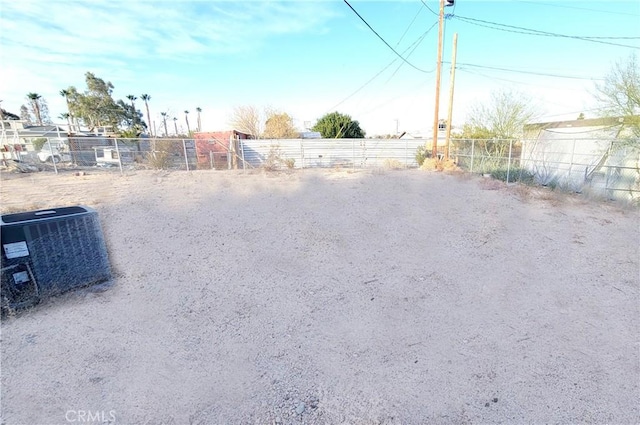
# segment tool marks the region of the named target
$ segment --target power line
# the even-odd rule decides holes
[[[479,26],[502,31],[507,32],[550,37],[575,39],[597,43],[635,49],[640,49],[640,47],[606,41],[601,40],[608,37],[603,37],[579,36],[555,33],[515,26],[477,19],[460,16],[453,16],[453,18],[461,20],[464,22]]]
[[[397,48],[400,44],[409,30],[412,26],[421,12],[422,11],[422,7],[421,6],[418,10],[418,11],[403,33],[398,41],[395,46]]]
[[[623,16],[630,16],[634,17],[639,15],[631,14],[609,10],[595,9],[588,8],[576,6],[570,6],[563,4],[558,4],[535,1],[519,0],[514,0],[522,3],[526,3],[538,5],[565,8],[569,9],[590,11],[599,13],[620,15]]]
[[[426,8],[433,14],[436,16],[439,16],[439,13],[437,13],[433,10],[426,4],[424,0],[420,0],[424,6]]]
[[[401,59],[413,68],[421,72],[426,73],[432,72],[431,71],[427,71],[417,67],[408,61],[391,46],[383,37],[379,35],[363,17],[351,6],[347,0],[343,0],[346,5],[351,9],[374,34],[390,49]]]
[[[515,84],[524,85],[534,87],[539,87],[551,89],[557,89],[557,87],[526,82],[507,79],[490,75],[485,74],[474,69],[468,69],[456,67],[456,69],[465,73],[473,75],[477,75],[490,80],[496,80],[503,81]],[[566,87],[561,90],[568,91],[584,92],[584,90],[577,89],[573,88],[568,88]],[[563,104],[558,106],[564,106]]]
[[[341,101],[329,109],[332,110],[336,108],[345,102],[356,94],[364,88],[395,63],[398,59],[394,59],[382,69],[366,82],[353,92]],[[413,47],[416,48],[422,41],[431,30],[437,23],[437,20],[431,27],[410,45],[402,52],[403,54]],[[436,69],[429,71],[431,74]],[[413,49],[412,52],[408,54],[410,55],[413,53]]]
[[[463,69],[465,66],[479,68],[510,72],[527,74],[559,78],[573,79],[582,80],[588,80],[590,81],[595,80],[602,81],[602,78],[592,78],[575,76],[554,74],[532,71],[521,70],[510,68],[505,68],[465,63],[458,63]]]
[[[410,57],[414,52],[427,35],[438,23],[438,21],[436,21],[419,39],[417,43],[414,43],[415,45],[412,50],[408,53],[407,57]],[[399,65],[389,78],[388,78],[386,82],[389,82],[397,73],[400,69],[404,63],[400,63]],[[435,69],[431,71],[432,73]],[[411,46],[409,46],[408,50]]]

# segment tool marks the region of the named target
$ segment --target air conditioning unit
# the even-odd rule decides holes
[[[105,281],[112,278],[104,239],[96,210],[83,206],[74,206],[4,215],[0,216],[1,255],[1,307],[3,312],[35,305],[41,300],[77,288]]]

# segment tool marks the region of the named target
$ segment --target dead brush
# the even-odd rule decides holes
[[[383,163],[383,168],[389,170],[400,170],[405,168],[405,166],[399,160],[395,159],[385,159]]]
[[[422,164],[420,169],[428,171],[454,171],[458,170],[457,164],[451,159],[443,160],[445,159],[430,158],[426,158]]]

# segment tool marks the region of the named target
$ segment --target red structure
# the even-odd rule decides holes
[[[194,133],[197,158],[199,168],[208,168],[225,169],[229,167],[236,168],[237,161],[238,147],[237,142],[231,143],[229,142],[244,139],[252,139],[251,135],[239,132],[235,130],[228,131],[208,132]]]

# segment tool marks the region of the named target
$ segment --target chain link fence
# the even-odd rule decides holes
[[[472,173],[485,174],[507,182],[533,183],[575,192],[588,192],[597,196],[637,203],[640,199],[640,141],[632,139],[587,139],[568,138],[549,140],[532,139],[518,140],[451,140],[450,156],[459,167]]]
[[[193,170],[207,169],[348,168],[384,167],[389,168],[414,168],[419,166],[416,157],[417,148],[427,146],[426,152],[431,152],[431,139],[336,139],[241,140],[145,138],[131,139],[104,137],[69,137],[39,137],[2,140],[2,166],[20,171],[58,171],[97,167],[122,172],[134,169]],[[448,156],[462,169],[472,173],[485,174],[507,182],[534,183],[578,192],[589,191],[611,199],[622,199],[637,202],[640,197],[640,143],[636,140],[614,140],[569,138],[549,140],[474,140],[452,139]],[[441,158],[444,154],[443,141],[439,141],[438,151]]]

